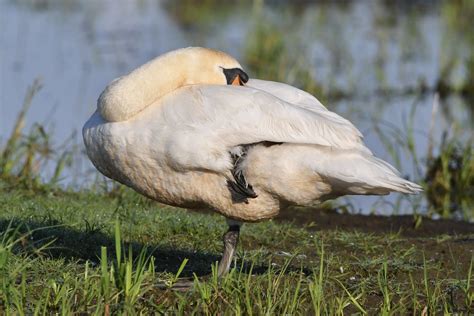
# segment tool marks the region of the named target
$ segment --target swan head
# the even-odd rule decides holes
[[[238,61],[230,55],[220,51],[198,47],[190,47],[170,52],[169,54],[175,55],[175,61],[180,65],[177,69],[184,66],[186,69],[181,68],[181,73],[184,78],[184,85],[195,84],[202,84],[243,85],[247,82],[249,78]]]

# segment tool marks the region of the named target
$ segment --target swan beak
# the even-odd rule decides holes
[[[244,86],[244,84],[249,80],[249,76],[241,69],[239,68],[225,69],[224,67],[223,71],[225,75],[227,82],[227,84],[232,85]]]

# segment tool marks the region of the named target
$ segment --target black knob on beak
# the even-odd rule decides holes
[[[245,83],[249,80],[249,76],[241,69],[240,68],[236,68],[226,69],[224,67],[223,71],[226,77],[227,84],[231,85],[239,83],[237,84],[243,85],[243,83]]]

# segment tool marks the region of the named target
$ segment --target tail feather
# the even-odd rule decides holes
[[[422,187],[417,184],[402,178],[398,170],[396,169],[388,163],[376,157],[372,156],[367,156],[363,157],[368,161],[369,164],[375,164],[378,169],[377,177],[373,180],[374,184],[378,183],[382,186],[397,192],[405,193],[410,194],[415,194],[419,192],[423,191]]]
[[[416,194],[424,190],[417,184],[402,178],[399,172],[387,162],[368,154],[360,152],[344,153],[332,157],[332,159],[324,161],[324,163],[318,162],[315,166],[315,170],[318,174],[322,175],[331,182],[335,191],[345,194],[365,194],[384,195],[393,192],[399,192],[409,194]]]

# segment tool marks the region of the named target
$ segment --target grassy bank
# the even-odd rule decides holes
[[[91,192],[35,191],[15,188],[2,181],[0,197],[0,310],[4,312],[27,313],[63,313],[78,312],[99,314],[121,312],[131,313],[157,311],[175,313],[197,312],[207,314],[222,312],[229,314],[300,313],[315,312],[332,315],[344,313],[377,314],[408,314],[454,312],[473,313],[473,269],[474,234],[405,237],[401,234],[372,234],[348,230],[317,230],[288,223],[270,222],[244,225],[236,263],[230,275],[221,281],[217,280],[211,266],[218,260],[221,249],[221,236],[225,229],[225,222],[221,216],[193,213],[149,202],[127,190],[112,194],[99,194]],[[178,280],[176,276],[194,278],[194,285],[187,293],[166,288]]]
[[[27,92],[22,111],[0,155],[0,313],[17,314],[84,313],[88,314],[145,313],[153,312],[187,314],[194,312],[201,314],[307,314],[418,314],[451,313],[470,314],[474,312],[473,269],[474,235],[471,223],[437,222],[414,216],[411,220],[380,223],[381,218],[346,215],[310,217],[295,209],[285,215],[291,222],[277,221],[244,225],[237,257],[232,272],[222,280],[217,279],[213,267],[218,260],[222,249],[221,236],[226,228],[225,220],[217,215],[192,213],[154,203],[122,187],[111,188],[97,183],[84,191],[70,191],[59,188],[57,183],[72,154],[54,147],[41,125],[36,125],[28,132],[24,132],[25,114],[40,86],[36,81]],[[425,181],[431,195],[439,199],[435,212],[448,219],[457,205],[463,205],[465,217],[471,218],[473,162],[470,146],[460,147],[446,144],[440,155],[432,158]],[[195,282],[189,291],[182,292],[171,288],[181,277]],[[51,178],[43,179],[40,172],[48,162],[56,165]]]

